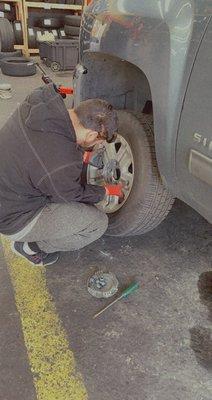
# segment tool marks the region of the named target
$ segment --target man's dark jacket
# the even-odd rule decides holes
[[[89,185],[81,186],[81,177],[83,152],[77,147],[75,131],[62,97],[54,90],[53,85],[49,84],[34,91],[26,99],[9,119],[0,132],[0,232],[7,235],[14,234],[22,229],[49,203],[68,203],[73,201],[94,204],[103,199],[105,191],[102,187]]]

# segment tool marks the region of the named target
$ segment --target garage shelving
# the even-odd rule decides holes
[[[53,3],[39,2],[34,2],[23,0],[24,24],[24,53],[27,57],[31,54],[36,54],[40,51],[37,49],[29,49],[28,44],[28,21],[30,9],[43,9],[47,11],[52,10],[65,10],[75,12],[81,12],[84,6],[72,4],[60,4],[52,2]],[[19,1],[21,0],[16,0]]]

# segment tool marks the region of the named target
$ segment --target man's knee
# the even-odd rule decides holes
[[[90,219],[90,223],[87,226],[87,227],[86,231],[89,236],[93,236],[93,240],[95,240],[102,236],[104,234],[108,227],[108,218],[106,214],[99,210],[95,208],[93,216],[94,217]]]
[[[78,224],[78,226],[82,226],[83,229],[83,225],[86,227],[94,225],[96,225],[99,229],[106,230],[108,226],[108,219],[107,214],[106,214],[93,205],[90,205],[80,204],[81,210],[80,220],[80,224]]]
[[[102,235],[105,233],[108,227],[108,216],[104,213],[100,211],[99,210],[98,219],[98,223],[99,229],[102,233]]]
[[[78,250],[88,245],[97,240],[104,234],[107,229],[108,225],[108,218],[106,214],[95,208],[91,216],[91,210],[89,210],[89,218],[86,225],[85,223],[78,231],[74,233],[67,230],[66,235],[62,234],[61,237],[58,237],[53,240],[38,243],[39,247],[44,251],[48,252],[61,251],[71,251]]]
[[[93,214],[93,217],[87,225],[86,228],[84,228],[78,232],[78,234],[70,236],[65,239],[66,243],[65,244],[65,248],[69,250],[78,250],[88,245],[102,237],[107,229],[108,225],[108,219],[107,215],[102,212],[98,210],[95,213],[95,217]]]

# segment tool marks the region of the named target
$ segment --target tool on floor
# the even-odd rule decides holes
[[[12,96],[12,88],[10,84],[4,83],[0,83],[0,99],[6,100],[11,98]]]
[[[55,90],[58,93],[64,98],[66,98],[66,95],[72,95],[73,93],[73,88],[71,87],[67,87],[60,85],[56,85],[51,78],[47,75],[45,70],[43,69],[39,63],[36,63],[36,65],[40,70],[42,73],[42,79],[45,84],[53,83]]]
[[[122,299],[127,297],[135,292],[139,287],[139,283],[138,282],[134,282],[128,286],[115,300],[105,307],[103,309],[93,316],[93,319],[97,318],[99,316],[105,311],[117,302]]]
[[[115,275],[111,272],[108,272],[98,271],[88,279],[87,284],[87,289],[90,294],[94,297],[99,298],[107,298],[111,297],[118,291],[118,287],[119,283]]]

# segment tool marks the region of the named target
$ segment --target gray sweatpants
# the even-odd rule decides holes
[[[86,246],[101,237],[106,231],[108,224],[108,219],[107,215],[100,211],[95,206],[87,205],[80,203],[75,202],[67,204],[51,204],[45,207],[41,213],[36,223],[30,232],[24,236],[18,241],[36,242],[40,249],[48,253],[59,251],[72,251],[77,250]]]

